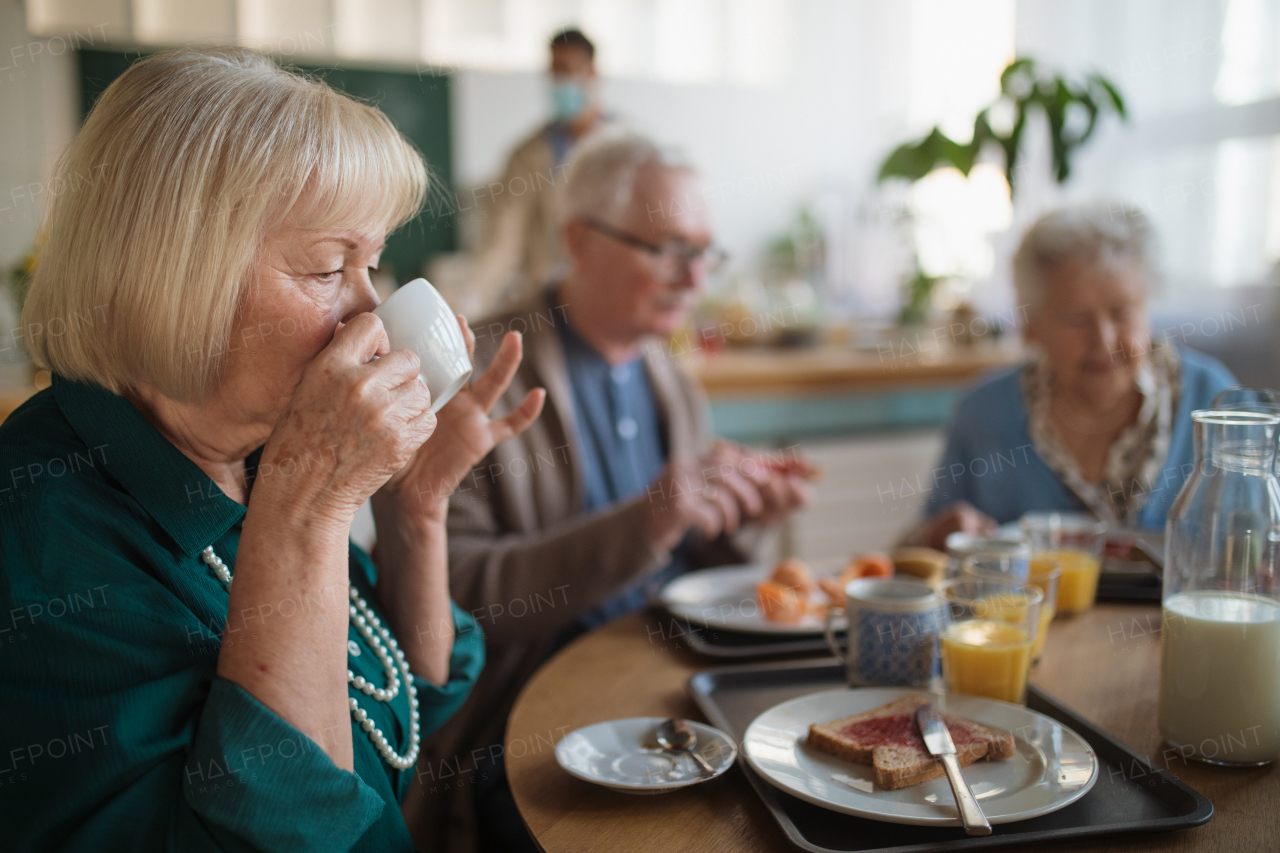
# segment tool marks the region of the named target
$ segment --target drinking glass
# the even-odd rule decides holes
[[[1091,516],[1080,513],[1038,512],[1025,514],[1019,523],[1032,548],[1031,573],[1033,577],[1046,574],[1052,564],[1056,563],[1060,571],[1056,602],[1056,613],[1075,615],[1088,611],[1095,602],[1103,548],[1105,544],[1106,525]]]
[[[966,558],[981,554],[1006,556],[1025,568],[1030,559],[1031,553],[1029,545],[1020,537],[989,537],[956,531],[947,537],[947,548],[954,568],[953,575],[961,573],[963,562]]]
[[[1028,584],[1039,589],[1044,598],[1040,612],[1038,629],[1033,648],[1033,666],[1040,661],[1047,638],[1049,626],[1055,615],[1061,570],[1059,563],[1051,556],[1043,556],[1035,565],[1033,570],[1029,570],[1027,564],[1015,557],[999,553],[984,553],[970,556],[962,562],[961,575],[975,578]]]
[[[1043,594],[1036,587],[1015,582],[982,578],[962,577],[943,582],[940,592],[946,604],[941,646],[943,676],[947,691],[1025,705],[1026,684],[1039,627]]]

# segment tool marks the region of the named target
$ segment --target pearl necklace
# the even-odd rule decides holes
[[[350,712],[355,720],[366,733],[384,761],[398,770],[406,770],[415,764],[420,744],[420,725],[417,692],[406,659],[395,640],[353,585],[349,585],[349,618],[382,665],[386,678],[386,688],[380,688],[348,669],[347,674],[348,683],[376,701],[389,702],[397,695],[403,678],[410,709],[410,728],[408,748],[403,756],[395,752],[382,731],[376,727],[354,697],[349,697]],[[233,577],[229,568],[210,546],[202,551],[201,558],[209,566],[216,578],[229,588]]]

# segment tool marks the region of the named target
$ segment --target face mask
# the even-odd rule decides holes
[[[579,82],[571,80],[561,80],[553,83],[550,91],[552,106],[555,117],[559,120],[568,120],[577,116],[585,109],[587,101],[587,94],[585,86]]]

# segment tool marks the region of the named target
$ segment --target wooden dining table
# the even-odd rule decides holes
[[[619,718],[646,716],[704,719],[685,689],[686,680],[695,672],[725,663],[692,653],[680,638],[681,625],[657,611],[628,616],[577,639],[545,664],[526,685],[510,715],[505,745],[508,778],[519,811],[540,848],[549,853],[568,851],[739,853],[794,850],[738,766],[708,783],[657,796],[635,796],[616,792],[576,779],[556,765],[553,744],[567,732],[589,724]],[[1258,768],[1226,768],[1169,758],[1156,726],[1160,652],[1160,609],[1154,604],[1100,603],[1087,614],[1053,622],[1044,656],[1031,679],[1035,685],[1209,798],[1215,808],[1214,817],[1204,826],[1171,832],[1135,833],[1051,845],[1053,851],[1194,851],[1198,853],[1241,853],[1280,849],[1280,763]]]

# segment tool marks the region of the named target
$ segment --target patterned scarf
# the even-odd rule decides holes
[[[1085,480],[1074,457],[1062,442],[1049,417],[1052,378],[1049,366],[1043,357],[1029,363],[1022,371],[1021,382],[1029,419],[1029,429],[1035,451],[1046,464],[1098,519],[1114,525],[1133,526],[1163,468],[1169,448],[1173,414],[1177,410],[1181,381],[1181,363],[1174,348],[1153,344],[1150,354],[1134,379],[1143,400],[1136,419],[1125,429],[1108,450],[1102,481],[1096,485]]]

